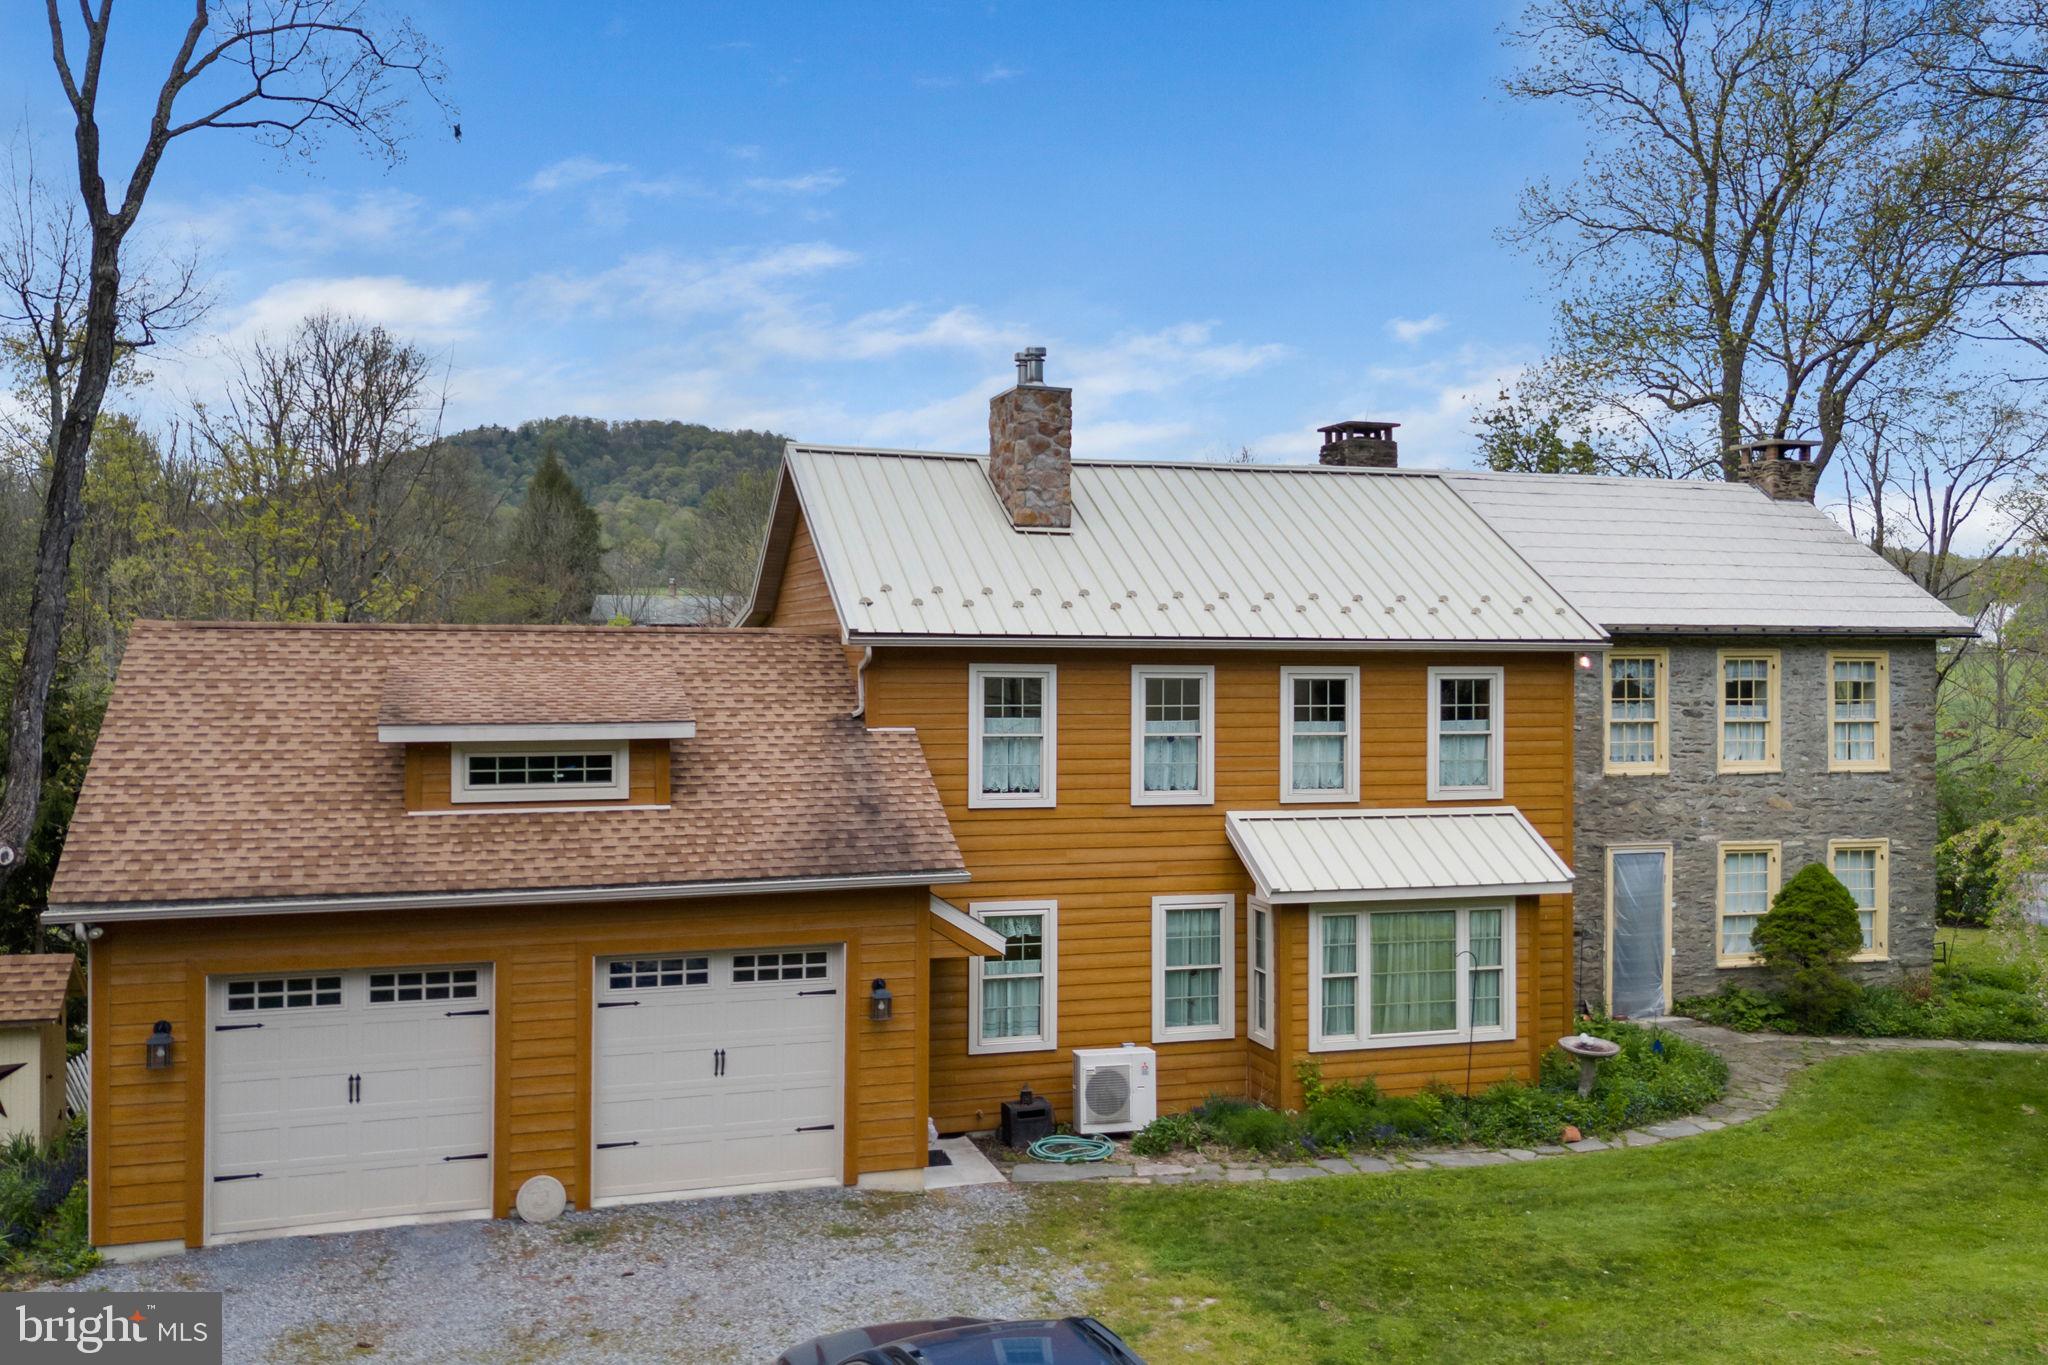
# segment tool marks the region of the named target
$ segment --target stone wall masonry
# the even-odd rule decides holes
[[[1922,640],[1791,637],[1672,638],[1616,636],[1615,649],[1654,648],[1669,652],[1670,775],[1620,776],[1604,774],[1603,666],[1578,674],[1575,733],[1577,980],[1581,1001],[1602,1001],[1605,977],[1606,849],[1613,844],[1672,843],[1673,992],[1676,998],[1715,992],[1726,981],[1761,985],[1759,969],[1715,966],[1718,844],[1724,841],[1781,840],[1783,877],[1825,857],[1830,838],[1889,838],[1889,960],[1855,968],[1867,980],[1894,980],[1932,965],[1935,910],[1934,848],[1937,838],[1934,725],[1936,645]],[[1718,653],[1723,648],[1773,649],[1780,653],[1781,774],[1716,773]],[[1828,653],[1883,649],[1890,654],[1890,772],[1828,772]]]
[[[990,478],[1014,526],[1022,528],[1063,528],[1071,525],[1072,389],[1037,385],[1019,385],[994,397],[990,406]]]

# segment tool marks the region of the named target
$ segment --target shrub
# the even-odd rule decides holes
[[[1752,940],[1766,967],[1780,983],[1783,1009],[1803,1028],[1816,1033],[1830,1028],[1855,1004],[1859,989],[1844,969],[1849,958],[1861,948],[1862,938],[1856,903],[1848,889],[1824,866],[1815,862],[1799,870],[1779,891],[1768,912],[1759,919]]]
[[[1234,1148],[1262,1154],[1273,1154],[1295,1142],[1295,1122],[1287,1115],[1265,1107],[1245,1105],[1228,1109],[1214,1120],[1215,1129],[1220,1139]]]
[[[70,1274],[96,1263],[84,1224],[86,1147],[82,1125],[72,1125],[45,1146],[27,1135],[16,1135],[0,1148],[0,1256],[10,1268],[27,1265],[51,1274]]]
[[[1987,927],[1995,912],[2000,841],[1998,829],[1994,828],[1959,834],[1936,846],[1937,897],[1937,923],[1947,926]]]
[[[1130,1143],[1133,1154],[1144,1156],[1158,1156],[1181,1150],[1197,1148],[1210,1137],[1197,1116],[1191,1113],[1161,1115],[1133,1136]]]
[[[1728,982],[1714,995],[1677,1000],[1674,1008],[1680,1013],[1705,1022],[1747,1033],[1769,1030],[1788,1033],[1795,1031],[1796,1026],[1774,998],[1762,991]]]

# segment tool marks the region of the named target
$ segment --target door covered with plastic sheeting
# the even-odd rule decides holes
[[[1668,1008],[1670,989],[1670,886],[1671,850],[1667,847],[1609,850],[1608,1007],[1611,1014],[1625,1019],[1663,1015]]]

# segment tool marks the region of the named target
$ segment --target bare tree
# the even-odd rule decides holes
[[[1528,60],[1508,88],[1520,98],[1565,106],[1579,115],[1591,142],[1586,170],[1570,185],[1533,184],[1514,239],[1544,252],[1561,277],[1557,344],[1593,397],[1633,421],[1708,428],[1687,440],[1699,467],[1733,472],[1732,448],[1750,436],[1818,436],[1823,467],[1841,442],[1860,387],[1881,380],[1888,364],[1948,337],[2048,248],[2048,179],[2042,159],[2048,107],[1972,91],[1950,76],[1980,33],[1987,0],[1539,0],[1516,30]]]
[[[418,572],[453,530],[419,514],[437,471],[444,400],[434,363],[426,353],[374,325],[324,312],[307,317],[283,340],[260,339],[239,357],[224,403],[195,412],[192,428],[216,470],[217,513],[227,524],[228,538],[247,550],[246,615],[335,620],[400,617],[426,585]]]
[[[438,105],[444,76],[436,50],[405,19],[376,24],[360,0],[193,0],[192,13],[151,106],[139,151],[117,196],[110,194],[102,157],[99,102],[113,0],[80,0],[76,17],[67,21],[58,0],[45,0],[53,66],[72,116],[78,186],[87,244],[84,262],[86,288],[73,373],[52,453],[32,581],[28,624],[20,671],[9,711],[7,779],[0,797],[0,879],[18,867],[35,819],[41,788],[44,721],[65,616],[70,556],[82,515],[84,473],[95,424],[118,358],[125,251],[163,157],[177,140],[206,130],[240,130],[282,150],[308,151],[327,133],[340,132],[389,157],[398,152],[399,121],[409,89],[416,88]]]

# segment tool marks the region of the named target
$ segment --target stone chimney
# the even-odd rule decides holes
[[[1018,367],[1018,384],[990,400],[990,477],[999,498],[1017,529],[1065,529],[1071,525],[1072,389],[1046,386],[1043,379],[1045,347],[1028,347],[1014,356]]]
[[[1773,500],[1814,502],[1821,471],[1813,459],[1817,441],[1767,438],[1732,447],[1730,451],[1736,460],[1730,480],[1752,484]]]
[[[1398,447],[1393,433],[1398,424],[1390,422],[1356,420],[1341,422],[1319,429],[1325,439],[1319,457],[1322,464],[1332,466],[1390,469],[1398,467]]]

